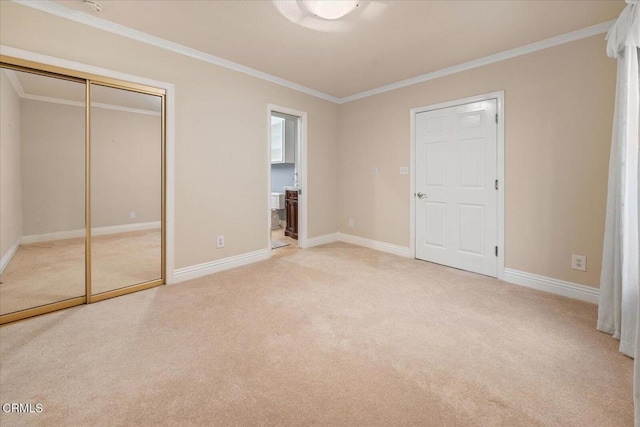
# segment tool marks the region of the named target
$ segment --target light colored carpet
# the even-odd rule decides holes
[[[118,234],[98,236],[92,239],[92,293],[96,294],[120,288],[161,278],[161,229],[152,229]]]
[[[85,238],[75,238],[55,241],[21,245],[2,275],[2,284],[0,284],[0,315],[85,295]],[[161,235],[158,229],[96,236],[92,240],[92,290],[95,294],[155,279],[161,277]]]
[[[44,411],[39,414],[0,414],[0,425],[294,425],[551,426],[632,426],[632,360],[617,352],[619,342],[595,330],[597,308],[593,305],[504,283],[494,279],[337,242],[183,283],[165,286],[0,327],[0,388],[3,402],[43,403]]]

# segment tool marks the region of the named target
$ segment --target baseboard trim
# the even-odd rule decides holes
[[[503,280],[510,283],[563,296],[596,304],[599,302],[599,289],[561,280],[538,275],[507,268],[505,268]]]
[[[116,234],[126,232],[139,231],[153,229],[161,229],[161,221],[154,221],[150,222],[131,224],[127,224],[114,226],[98,227],[92,229],[92,235],[95,236],[112,234]]]
[[[312,238],[307,239],[307,248],[335,242],[338,241],[338,233],[330,233],[332,234],[328,234]]]
[[[0,273],[2,273],[6,267],[8,265],[15,254],[20,245],[20,238],[18,238],[5,254],[0,261]]]
[[[269,259],[269,252],[266,248],[256,251],[217,260],[188,267],[186,267],[174,270],[174,283],[177,283],[201,277],[226,270],[265,260]]]
[[[507,268],[505,267],[503,281],[513,284],[543,291],[595,304],[599,303],[599,289],[590,287],[583,285]],[[322,236],[312,239],[313,245],[318,245],[335,241],[339,241],[389,253],[404,257],[413,258],[410,248],[338,232],[336,233]]]
[[[75,229],[77,230],[72,230],[56,232],[42,234],[36,235],[25,235],[20,238],[20,244],[25,244],[38,243],[52,241],[62,240],[74,238],[84,237],[86,230],[84,229]]]
[[[60,240],[85,237],[86,229],[76,229],[72,230],[34,235],[21,236],[19,244],[25,244],[36,243]],[[152,229],[161,228],[161,221],[153,221],[155,222],[150,222],[101,227],[93,228],[92,231],[92,235],[95,236],[145,230]]]
[[[407,247],[397,245],[356,236],[339,232],[337,232],[339,241],[356,245],[397,255],[404,257],[412,258],[411,249]]]

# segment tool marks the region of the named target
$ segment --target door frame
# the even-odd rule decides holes
[[[505,256],[505,190],[506,186],[505,175],[505,167],[506,163],[505,154],[504,97],[504,90],[439,103],[410,109],[410,189],[409,193],[410,207],[410,254],[415,260],[416,256],[416,216],[415,211],[416,205],[415,201],[416,157],[415,124],[417,114],[435,110],[448,108],[471,103],[496,99],[498,119],[497,130],[497,178],[499,183],[498,187],[497,210],[497,242],[498,246],[497,279],[503,279],[505,266],[504,262]]]
[[[270,154],[271,150],[271,114],[274,112],[299,117],[299,124],[297,132],[296,151],[296,168],[298,175],[298,186],[299,190],[298,201],[298,247],[301,249],[307,247],[307,113],[303,111],[277,105],[273,104],[267,104],[267,139],[267,206],[267,246],[268,256],[271,257],[272,253],[271,230],[271,158]]]

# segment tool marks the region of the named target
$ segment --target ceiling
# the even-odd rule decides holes
[[[363,0],[355,11],[338,21],[326,21],[303,12],[298,0],[280,1],[199,1],[185,0],[139,1],[97,0],[102,6],[102,13],[96,16],[287,80],[334,97],[341,98],[577,30],[617,18],[626,3],[622,0],[590,1],[394,1]],[[81,0],[58,0],[61,6],[90,13]]]

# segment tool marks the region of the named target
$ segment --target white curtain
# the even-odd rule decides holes
[[[621,340],[620,350],[630,356],[634,356],[638,305],[638,125],[639,118],[638,71],[638,46],[640,37],[639,4],[629,4],[609,32],[607,50],[608,55],[618,59],[617,88],[610,162],[606,220],[599,308],[598,329],[612,334]]]
[[[638,355],[640,328],[639,270],[640,256],[639,248],[640,208],[638,183],[640,178],[639,164],[640,114],[639,64],[640,32],[640,6],[637,0],[627,0],[628,4],[608,33],[607,55],[617,59],[618,68],[609,175],[606,219],[597,328],[620,339],[620,351],[635,358],[634,381],[635,425],[640,427],[640,361]]]

